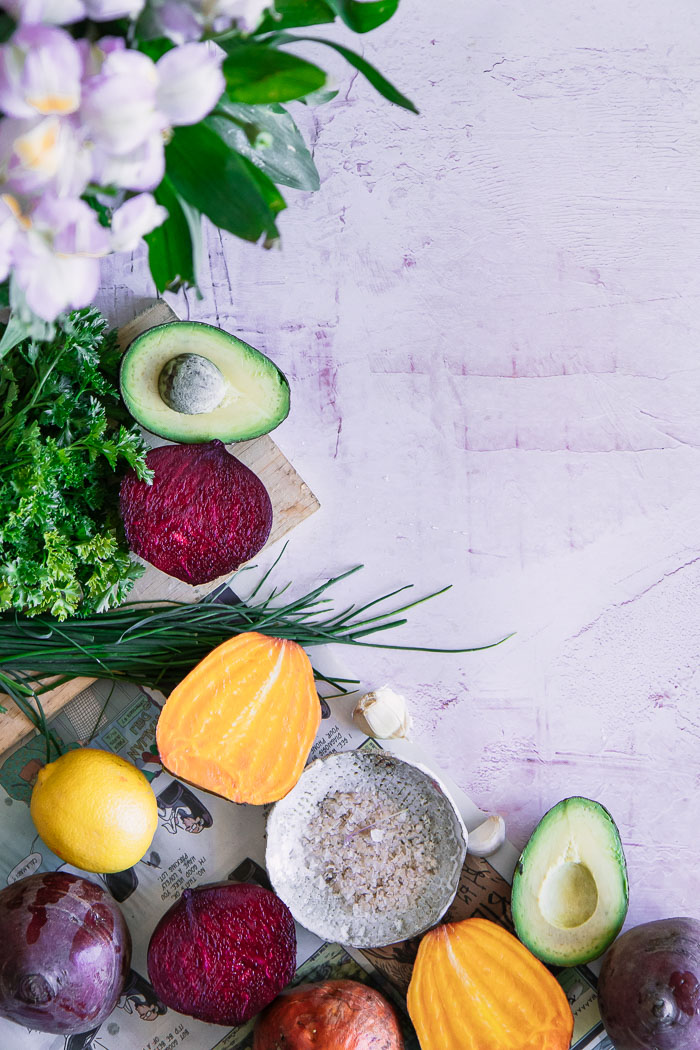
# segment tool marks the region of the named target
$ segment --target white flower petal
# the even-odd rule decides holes
[[[5,0],[2,6],[21,24],[33,24],[62,25],[77,22],[85,17],[85,6],[82,0]]]
[[[25,25],[18,28],[9,41],[0,48],[0,106],[7,114],[17,117],[32,117],[36,115],[65,115],[74,112],[80,104],[82,63],[80,51],[70,35],[62,29],[44,25]]]
[[[137,18],[144,6],[144,0],[84,0],[88,17],[96,21],[109,21],[125,17],[132,19]]]
[[[95,178],[102,186],[111,186],[133,190],[150,190],[159,185],[165,172],[165,161],[163,140],[161,134],[157,132],[134,150],[118,156],[97,148],[93,151],[92,160]]]
[[[69,256],[62,256],[53,252],[40,235],[30,231],[19,235],[13,250],[13,271],[29,306],[38,316],[47,321],[54,320],[58,314],[72,308],[79,308],[90,304],[98,291],[100,269],[98,260]]]
[[[144,236],[163,223],[168,216],[167,210],[156,203],[155,199],[150,193],[142,193],[128,200],[115,211],[112,218],[112,250],[116,252],[131,251],[136,249]]]
[[[47,191],[56,196],[79,196],[83,191],[92,177],[92,164],[89,150],[83,147],[77,130],[69,120],[53,116],[28,119],[6,118],[0,122],[0,169],[7,187],[13,192],[25,195],[34,195]]]
[[[15,215],[4,199],[0,199],[0,280],[4,280],[10,271],[13,245],[18,234],[19,228]]]
[[[224,16],[231,21],[235,21],[239,27],[249,32],[257,28],[265,11],[273,6],[273,0],[214,0],[213,4],[208,2],[205,6],[207,10],[212,12],[211,17]]]
[[[156,89],[158,81],[155,64],[146,56],[129,50],[113,50],[105,58],[100,73],[85,80],[80,115],[94,143],[105,151],[118,156],[128,154],[144,143],[154,132],[162,129],[165,122],[156,109]]]
[[[184,44],[169,51],[160,58],[156,65],[159,76],[159,85],[157,91],[157,106],[172,125],[185,125],[198,123],[211,111],[223,93],[225,82],[221,69],[224,52],[211,42]]]

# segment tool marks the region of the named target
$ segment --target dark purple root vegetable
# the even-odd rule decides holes
[[[258,553],[267,541],[272,523],[272,505],[265,486],[251,470],[229,453],[219,440],[202,445],[170,445],[151,450],[146,457],[147,465],[155,472],[152,486],[139,480],[133,470],[124,476],[120,492],[120,509],[128,542],[132,551],[165,573],[193,585],[202,584],[231,573]]]
[[[292,979],[296,965],[296,939],[294,921],[288,908],[274,893],[256,885],[240,883],[223,883],[185,890],[180,898],[160,920],[151,938],[148,951],[148,971],[150,980],[160,1000],[173,1009],[206,1022],[230,1026],[244,1023],[275,998]]]
[[[617,1050],[700,1050],[700,922],[690,918],[670,918],[640,925],[629,930],[615,941],[604,961],[599,982],[599,1005],[603,1023]]]
[[[67,872],[36,873],[0,891],[0,1015],[27,1027],[54,1034],[81,1033],[97,1027],[112,1012],[123,989],[130,966],[131,938],[120,910],[107,891],[97,884]]]

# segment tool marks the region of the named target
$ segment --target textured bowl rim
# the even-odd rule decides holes
[[[460,812],[449,790],[433,770],[420,762],[400,757],[385,749],[364,751],[360,749],[341,752],[334,752],[310,762],[305,768],[297,784],[284,798],[273,804],[267,816],[266,831],[266,867],[273,889],[289,908],[296,921],[310,932],[329,943],[340,943],[360,949],[380,948],[419,936],[438,924],[454,901],[468,849],[468,832]],[[280,893],[280,879],[276,877],[278,864],[281,859],[278,838],[275,832],[276,815],[284,805],[294,801],[293,795],[302,789],[307,774],[332,761],[342,760],[346,755],[349,766],[354,761],[382,764],[398,768],[405,766],[422,773],[447,803],[453,815],[459,846],[455,859],[459,862],[449,895],[440,910],[436,908],[428,922],[409,931],[397,941],[396,936],[370,944],[352,939],[343,939],[338,935],[329,937],[329,931],[313,927],[298,917],[295,911],[297,901],[285,900],[284,889]]]

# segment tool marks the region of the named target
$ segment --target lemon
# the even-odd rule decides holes
[[[40,770],[31,798],[30,809],[35,826],[44,842],[58,857],[74,866],[91,872],[110,873],[124,870],[136,864],[145,854],[152,841],[158,819],[156,798],[145,776],[133,764],[118,756],[98,749],[80,748],[66,753]]]

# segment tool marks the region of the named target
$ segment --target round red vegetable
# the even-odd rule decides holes
[[[107,891],[97,884],[67,872],[36,873],[0,891],[0,921],[2,925],[0,944],[0,1015],[32,1029],[57,1034],[81,1033],[97,1027],[115,1009],[130,967],[131,939],[121,912]]]
[[[604,1025],[617,1050],[700,1050],[700,922],[691,918],[671,918],[647,923],[630,929],[614,942],[605,959],[599,981],[599,1007]]]
[[[294,921],[288,908],[273,892],[255,885],[240,883],[223,883],[185,890],[180,898],[161,919],[153,933],[148,950],[148,970],[151,983],[160,999],[173,1009],[206,1022],[230,1026],[244,1023],[270,1002],[292,979],[296,966],[296,939]]]
[[[403,1050],[404,1043],[394,1009],[380,993],[358,982],[350,980],[330,980],[315,984],[303,984],[283,992],[257,1019],[252,1050],[385,1050]]]
[[[254,557],[266,543],[272,524],[272,505],[265,486],[252,471],[228,452],[222,442],[216,440],[204,445],[171,445],[152,449],[146,456],[147,465],[155,472],[152,485],[139,480],[132,470],[121,480],[120,509],[128,543],[132,551],[164,572],[190,584],[202,584],[233,572],[244,562]]]

